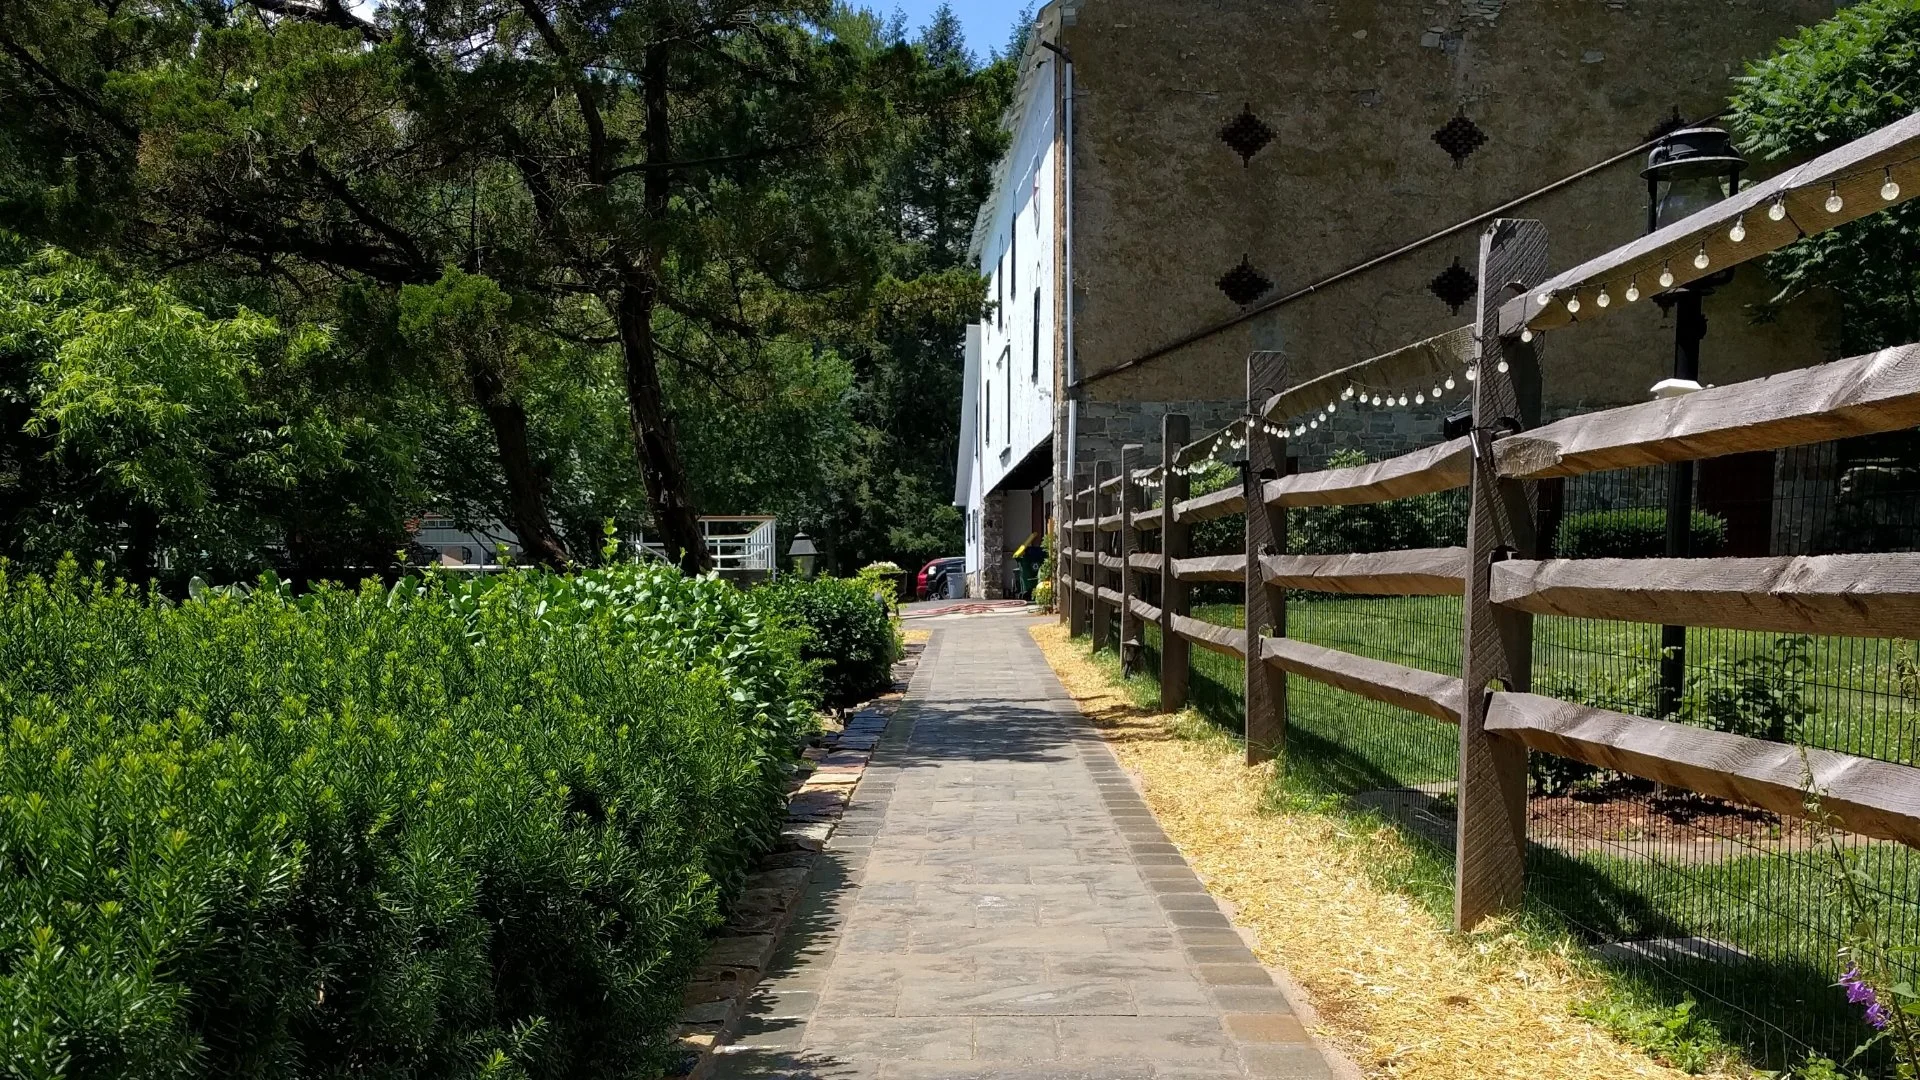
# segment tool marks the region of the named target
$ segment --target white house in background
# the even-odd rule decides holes
[[[434,552],[440,565],[453,569],[473,570],[498,568],[502,563],[499,555],[504,548],[509,559],[517,562],[523,551],[515,533],[499,521],[483,522],[471,530],[461,530],[452,518],[430,514],[419,519],[412,538],[417,544]]]
[[[1014,585],[1014,553],[1044,529],[1051,489],[1057,387],[1056,352],[1060,339],[1056,304],[1066,223],[1061,216],[1055,103],[1070,72],[1061,70],[1058,57],[1035,46],[1024,56],[1020,88],[1008,119],[1014,135],[1008,152],[999,163],[993,192],[977,219],[971,247],[992,304],[988,317],[967,332],[955,504],[965,510],[968,595],[993,598],[1011,595]]]

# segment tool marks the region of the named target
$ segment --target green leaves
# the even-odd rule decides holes
[[[80,1077],[358,1072],[379,1075],[586,1077],[642,1074],[661,1059],[683,980],[749,859],[778,835],[786,768],[812,715],[796,633],[761,620],[732,586],[647,565],[563,578],[529,569],[461,580],[435,575],[292,595],[271,577],[248,589],[199,586],[179,605],[86,577],[67,564],[51,579],[12,576],[0,569],[0,915],[0,999],[14,1023],[0,1030],[0,1055],[18,1075]]]

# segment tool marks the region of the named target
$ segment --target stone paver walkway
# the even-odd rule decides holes
[[[793,927],[715,1064],[717,1077],[943,1080],[1326,1077],[1331,1074],[1279,992],[1163,833],[1102,741],[1083,721],[1026,632],[1029,618],[986,616],[940,626],[827,851]]]

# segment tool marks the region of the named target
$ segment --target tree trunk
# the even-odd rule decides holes
[[[643,266],[628,265],[618,288],[615,316],[623,351],[630,432],[647,491],[653,525],[670,559],[688,573],[701,573],[712,564],[688,490],[684,466],[664,405],[652,318],[657,301],[662,265],[660,250],[663,239],[656,234],[650,240]],[[648,49],[642,78],[646,125],[644,143],[647,161],[663,163],[672,160],[668,105],[668,50],[658,43]],[[670,193],[668,169],[660,168],[645,172],[643,194],[646,217],[657,226],[666,220]]]
[[[555,569],[564,569],[572,561],[551,522],[544,498],[545,486],[533,462],[529,445],[527,419],[524,406],[509,393],[499,373],[482,362],[469,366],[469,377],[474,395],[493,432],[507,488],[509,521],[529,561]]]
[[[683,463],[664,407],[652,322],[655,295],[649,281],[630,281],[620,288],[617,319],[623,350],[630,431],[647,492],[654,527],[670,559],[689,574],[702,572],[710,566],[710,559],[688,491]]]

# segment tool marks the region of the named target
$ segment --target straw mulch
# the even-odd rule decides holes
[[[1393,832],[1355,836],[1351,822],[1321,814],[1262,809],[1268,768],[1245,768],[1238,746],[1226,738],[1188,737],[1204,722],[1137,709],[1056,623],[1031,631],[1057,674],[1139,783],[1162,826],[1212,892],[1232,904],[1237,924],[1255,931],[1261,961],[1285,970],[1305,989],[1318,1016],[1317,1035],[1355,1062],[1363,1076],[1411,1080],[1481,1078],[1616,1080],[1625,1077],[1683,1077],[1575,1014],[1575,1004],[1594,988],[1571,958],[1537,948],[1497,924],[1470,935],[1455,935],[1417,900],[1378,885],[1367,871],[1399,844]]]

